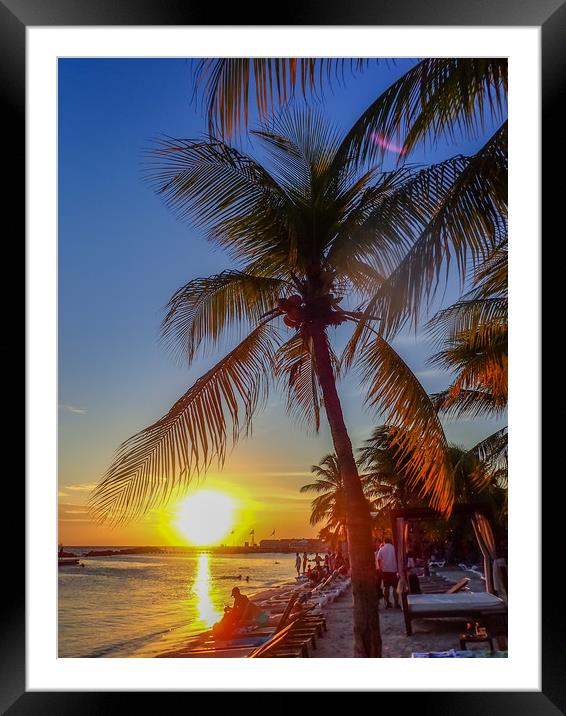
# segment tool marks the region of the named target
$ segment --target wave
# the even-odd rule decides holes
[[[112,655],[119,651],[130,647],[133,649],[139,648],[141,645],[181,627],[171,627],[136,637],[130,638],[104,645],[87,654],[83,655],[84,658],[98,658]]]

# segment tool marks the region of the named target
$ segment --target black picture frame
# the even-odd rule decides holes
[[[543,142],[544,225],[560,225],[557,220],[563,203],[557,196],[563,182],[555,183],[549,176],[561,150],[564,158],[563,116],[559,111],[560,100],[566,99],[566,0],[492,0],[488,3],[481,0],[407,0],[401,3],[390,0],[349,0],[346,4],[328,0],[324,5],[308,0],[287,0],[283,15],[275,16],[252,3],[224,5],[220,8],[190,0],[0,0],[0,68],[4,132],[15,155],[9,167],[10,181],[5,190],[4,230],[13,246],[25,226],[25,96],[26,26],[150,25],[287,25],[540,26],[542,39],[542,103],[544,136],[554,139]],[[553,545],[560,544],[560,522],[546,519],[543,529],[544,556],[543,567],[547,589],[542,594],[542,690],[538,692],[403,692],[403,706],[418,709],[418,713],[487,715],[524,714],[554,715],[566,712],[566,652],[561,601],[552,583]],[[0,650],[0,706],[4,714],[89,714],[131,710],[133,697],[142,696],[145,706],[163,708],[164,692],[26,692],[25,623],[25,568],[20,551],[11,562],[9,579],[2,590],[5,602]],[[23,477],[13,480],[20,509],[4,509],[4,521],[11,548],[25,544],[25,482]],[[399,694],[379,694],[379,709],[398,708]],[[179,697],[188,705],[184,694],[168,692],[167,705]],[[538,575],[531,575],[530,590],[538,588]],[[552,499],[546,492],[545,505]],[[221,13],[223,22],[216,22]]]

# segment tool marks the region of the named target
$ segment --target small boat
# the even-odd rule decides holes
[[[79,558],[74,558],[58,557],[58,567],[65,566],[79,565]]]

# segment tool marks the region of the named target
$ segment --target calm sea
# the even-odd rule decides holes
[[[294,580],[294,554],[265,554],[219,555],[203,552],[189,555],[127,555],[81,559],[85,568],[73,566],[58,568],[59,592],[58,657],[152,657],[162,652],[181,647],[192,636],[208,628],[222,616],[224,605],[233,603],[229,593],[236,584],[247,595]],[[66,546],[65,550],[80,555],[96,548]]]

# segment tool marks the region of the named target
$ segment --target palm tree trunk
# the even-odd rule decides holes
[[[349,436],[347,431],[337,390],[325,331],[322,326],[313,326],[313,342],[317,375],[322,389],[325,408],[344,485],[346,500],[346,524],[353,593],[354,657],[381,657],[381,639],[378,608],[377,580],[369,508],[363,492]]]

